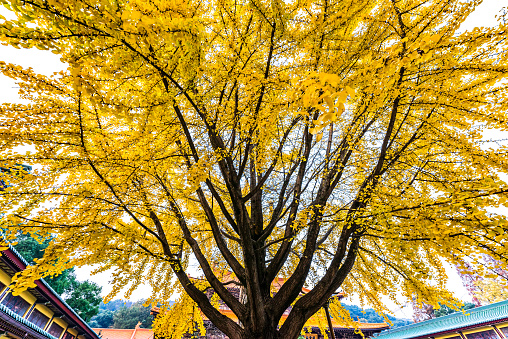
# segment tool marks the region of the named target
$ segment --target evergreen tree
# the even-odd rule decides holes
[[[112,326],[113,324],[113,320],[114,312],[109,310],[101,309],[100,309],[98,314],[93,317],[89,323],[90,326],[94,328],[108,328]]]
[[[102,301],[102,297],[100,295],[102,288],[95,283],[94,282],[86,281],[83,282],[75,281],[70,292],[68,297],[66,299],[67,303],[72,307],[77,310],[80,315],[84,320],[88,322],[93,316],[98,314],[99,310],[99,306]]]
[[[361,307],[354,305],[350,305],[342,303],[342,306],[348,311],[350,315],[353,320],[358,320],[358,318],[361,322],[376,323],[380,323],[385,322],[384,317],[378,314],[375,310],[370,308],[366,309],[362,309]],[[389,315],[387,315],[388,320],[392,323],[390,328],[394,328],[407,325],[413,322],[409,319],[399,318]]]
[[[106,303],[101,303],[99,306],[99,312],[97,315],[93,316],[89,323],[91,327],[96,328],[108,328],[113,327],[114,321],[114,314],[121,308],[130,308],[134,304],[132,301],[117,299],[118,300],[113,300]]]
[[[124,306],[120,308],[114,313],[113,318],[114,323],[113,328],[135,328],[139,321],[141,323],[140,328],[151,328],[152,326],[153,317],[150,313],[151,308],[143,306],[144,300],[140,300],[132,305],[131,307],[126,307]]]
[[[474,304],[470,302],[465,302],[463,306],[459,310],[455,310],[445,305],[439,305],[442,306],[438,309],[435,309],[434,312],[435,318],[440,317],[451,314],[457,312],[461,312],[470,309],[475,308]]]

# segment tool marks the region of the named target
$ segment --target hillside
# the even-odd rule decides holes
[[[368,309],[363,309],[359,306],[348,304],[343,303],[344,308],[348,310],[352,319],[356,320],[359,319],[363,322],[374,323],[379,323],[385,321],[383,317],[377,314],[375,310],[370,308]],[[386,317],[393,323],[392,328],[404,326],[413,323],[413,321],[409,319],[399,318],[389,315]]]

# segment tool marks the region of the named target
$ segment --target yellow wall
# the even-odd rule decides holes
[[[19,296],[29,303],[31,305],[35,303],[36,299],[36,297],[32,295],[32,294],[27,291],[23,291]],[[4,297],[5,298],[9,292],[10,293],[11,293],[9,290]],[[2,299],[3,301],[3,298]]]
[[[68,324],[63,320],[59,318],[55,318],[50,322],[52,323],[54,322],[64,328],[64,333],[63,331],[62,336],[66,331],[70,333],[74,336],[78,335],[78,331],[72,328],[67,328]],[[36,302],[37,298],[28,291],[24,291],[19,295],[32,306]],[[54,313],[49,308],[42,304],[36,304],[35,308],[45,315],[51,319]],[[0,282],[7,286],[11,283],[12,279],[6,272],[0,269]],[[85,339],[83,335],[76,337],[79,339]]]
[[[502,322],[504,323],[500,323],[496,324],[497,329],[498,328],[501,328],[508,327],[508,322]]]
[[[63,320],[60,318],[54,318],[53,321],[54,322],[61,326],[65,330],[67,327],[67,323]]]
[[[63,331],[60,336],[61,338],[65,332],[65,331],[67,327],[67,323],[60,318],[54,318],[50,324],[49,323],[48,329],[54,323],[56,323],[63,328]]]
[[[461,332],[465,335],[464,336],[468,334],[479,332],[491,330],[495,330],[494,327],[490,326],[484,326]],[[455,333],[450,333],[443,335],[434,337],[437,339],[445,339],[461,335],[457,332],[453,332]],[[508,327],[508,322],[503,322],[505,323],[500,323],[495,325],[499,330],[504,327]],[[499,337],[499,334],[496,330],[496,333]],[[501,334],[503,333],[500,330]]]
[[[448,333],[444,335],[434,337],[437,339],[443,339],[450,338],[458,336],[460,337],[460,334],[458,332],[454,332],[452,333]]]
[[[11,283],[11,278],[7,273],[0,269],[0,282],[7,286]]]
[[[70,329],[67,329],[67,332],[71,333],[74,337],[75,336],[78,334],[78,331],[72,328],[68,328]]]
[[[501,324],[496,324],[496,327],[499,329],[503,328],[508,326],[508,323],[499,323]]]
[[[54,313],[48,308],[42,304],[38,304],[34,307],[38,310],[45,315],[51,319]]]
[[[491,326],[485,326],[483,327],[476,328],[466,331],[464,331],[462,332],[466,338],[467,339],[467,335],[470,334],[485,331],[493,330],[498,338],[502,338],[498,332]]]
[[[31,305],[36,301],[36,297],[27,291],[25,291],[21,293],[20,296],[21,297],[25,300]],[[0,282],[1,282],[5,285],[10,285],[11,281],[11,277],[4,271],[1,268],[0,271]]]
[[[24,291],[20,294],[20,298],[21,297],[31,305],[35,303],[37,299],[37,298],[29,292],[28,291]]]
[[[491,326],[483,326],[485,327],[480,327],[465,331],[463,331],[461,332],[465,335],[480,332],[484,331],[493,330],[495,331],[493,327]]]

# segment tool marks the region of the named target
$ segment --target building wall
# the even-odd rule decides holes
[[[230,338],[223,333],[209,320],[205,320],[204,325],[206,332],[205,336],[196,336],[190,333],[183,338],[187,339],[193,338],[206,339],[228,339]],[[353,329],[344,329],[334,328],[335,339],[363,339],[371,337],[374,333],[379,332],[379,330],[373,331],[363,331],[363,336],[359,333],[355,333]],[[303,332],[307,332],[302,336],[306,339],[324,339],[325,337],[317,326],[310,328],[305,328]]]
[[[370,338],[374,333],[380,331],[362,331],[363,335],[359,333],[355,333],[354,329],[344,329],[334,328],[335,339],[361,339]],[[305,334],[302,336],[306,339],[324,339],[325,337],[321,332],[321,330],[317,327],[308,328],[304,329]]]
[[[0,303],[16,313],[23,318],[28,320],[35,324],[40,328],[60,339],[64,339],[63,338],[67,332],[68,334],[65,339],[74,339],[78,331],[69,328],[68,323],[63,320],[64,319],[54,317],[54,312],[52,311],[42,303],[37,303],[37,299],[34,295],[27,291],[22,292],[19,296],[12,296],[9,286],[12,279],[4,270],[0,269],[0,282],[2,287],[0,290]],[[20,298],[28,304],[28,308],[21,315],[17,312],[20,308],[15,308],[21,304],[26,308],[25,304],[18,299]],[[60,331],[59,327],[62,329],[60,334],[54,331]]]
[[[428,337],[435,339],[508,339],[508,321],[493,325],[473,327],[469,329],[460,331],[452,332],[446,334],[433,337]]]

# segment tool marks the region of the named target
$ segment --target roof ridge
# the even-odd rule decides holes
[[[448,331],[457,328],[468,326],[499,319],[501,315],[508,317],[508,300],[503,301],[462,311],[458,311],[448,315],[400,327],[399,328],[386,330],[374,335],[377,338],[394,336],[398,333],[405,331],[408,331],[413,333],[415,337],[437,332],[437,331],[432,332],[428,330],[435,329],[437,324],[441,324],[440,329],[443,331]],[[500,312],[504,306],[506,308],[506,312]]]
[[[37,280],[42,282],[41,283],[53,293],[64,305],[65,306],[89,329],[92,333],[96,334],[86,321],[84,321],[80,315],[71,307],[70,307],[60,295],[42,278],[41,278]],[[10,244],[8,244],[9,248],[25,265],[25,266],[29,266],[30,265],[26,259]]]

